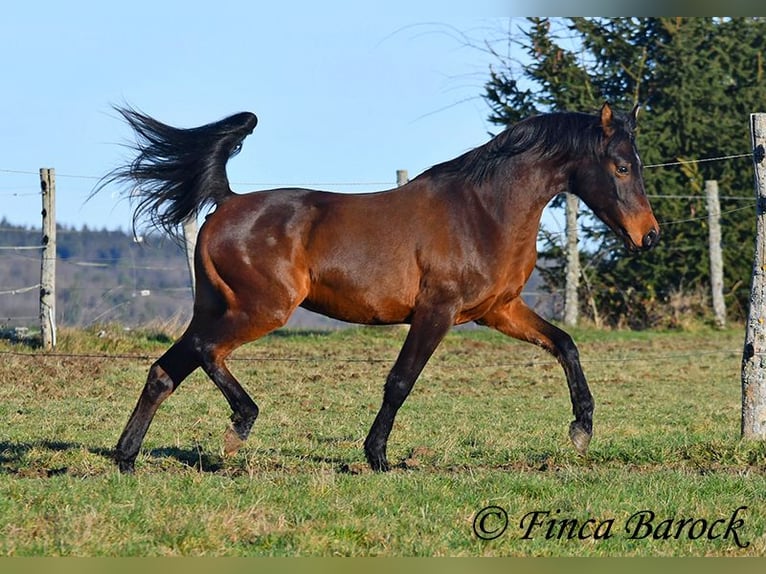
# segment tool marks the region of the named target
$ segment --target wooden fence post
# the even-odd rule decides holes
[[[51,168],[41,168],[40,173],[40,180],[42,196],[42,245],[40,295],[40,320],[42,344],[44,350],[49,351],[56,347],[56,319],[55,296],[56,255],[55,183],[55,170]]]
[[[766,113],[751,114],[751,134],[753,143],[756,199],[756,232],[755,253],[751,283],[750,306],[747,322],[742,364],[742,409],[741,432],[743,438],[766,440],[766,166],[764,162],[764,151],[766,147]]]
[[[397,187],[405,185],[409,182],[408,171],[403,169],[398,169],[400,170],[396,170],[396,181]],[[403,324],[399,327],[406,331],[410,329],[408,324]]]
[[[706,180],[704,184],[707,201],[709,232],[709,250],[711,290],[715,324],[717,328],[724,328],[726,321],[726,311],[723,293],[723,263],[721,242],[720,207],[718,189],[718,182],[714,180]]]
[[[566,193],[566,237],[567,241],[566,254],[566,276],[564,310],[564,324],[568,326],[574,326],[578,323],[579,303],[578,294],[580,271],[580,266],[578,244],[577,215],[579,204],[579,199],[575,194]]]
[[[196,209],[193,214],[188,217],[182,224],[187,262],[189,271],[192,294],[193,299],[195,295],[196,284],[194,264],[194,256],[196,245],[198,231],[197,214]]]

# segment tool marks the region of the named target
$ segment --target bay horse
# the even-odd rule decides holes
[[[133,472],[139,450],[158,406],[199,366],[221,391],[232,410],[231,423],[224,437],[224,452],[232,454],[246,441],[260,409],[229,370],[224,360],[237,348],[283,326],[298,306],[344,321],[361,324],[410,324],[406,340],[386,379],[381,406],[364,441],[365,456],[373,471],[388,471],[387,443],[396,415],[430,357],[452,326],[473,321],[548,350],[563,367],[574,413],[568,434],[578,453],[585,454],[591,439],[594,403],[572,337],[533,312],[520,297],[536,263],[536,242],[542,211],[552,198],[565,191],[575,194],[634,251],[650,249],[659,241],[659,227],[644,191],[641,162],[634,137],[638,108],[621,115],[606,102],[596,114],[565,112],[532,116],[511,126],[485,144],[429,169],[401,187],[374,193],[346,194],[291,188],[236,194],[230,188],[225,166],[257,124],[257,116],[246,111],[198,128],[184,129],[168,126],[130,107],[115,108],[136,133],[135,160],[107,174],[97,189],[111,182],[131,183],[130,198],[137,200],[133,225],[143,216],[165,231],[177,232],[180,224],[206,207],[215,207],[199,230],[194,261],[196,282],[193,316],[181,337],[153,364],[136,405],[116,445],[113,455],[121,472]]]

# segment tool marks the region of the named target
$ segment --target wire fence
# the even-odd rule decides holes
[[[176,265],[141,265],[131,253],[131,257],[100,257],[96,259],[58,257],[58,262],[64,266],[79,269],[102,270],[112,273],[127,273],[132,285],[100,283],[96,286],[79,283],[62,285],[61,290],[70,301],[76,293],[101,292],[103,304],[118,291],[126,292],[129,299],[104,309],[97,300],[90,299],[92,313],[90,320],[110,318],[117,310],[134,304],[134,299],[176,295],[183,293],[191,296],[192,288],[186,276],[188,270],[183,259],[179,257]],[[563,307],[563,295],[561,291],[540,289],[535,285],[528,288],[522,294],[529,305],[545,315],[552,316],[559,314]],[[236,185],[286,187],[375,187],[392,184],[392,182],[334,182],[232,182]],[[704,158],[672,161],[646,165],[644,169],[657,169],[677,167],[691,164],[730,161],[752,157],[752,152]],[[39,255],[32,253],[42,251],[43,245],[0,245],[0,257],[13,257],[18,261],[39,262]],[[30,305],[35,303],[30,299],[27,305],[12,305],[18,314],[8,312],[8,305],[0,305],[0,327],[16,323],[23,324],[38,317],[30,312]],[[183,279],[176,285],[138,285],[138,276],[144,272],[172,273],[177,277],[183,274]],[[38,281],[22,285],[5,285],[10,278],[6,276],[0,286],[0,297],[28,296],[42,287]],[[753,209],[757,199],[753,196],[723,195],[720,200],[745,202],[742,206],[723,211],[722,215]],[[33,191],[29,188],[15,185],[6,186],[0,185],[0,196],[25,197],[39,196],[41,191]],[[650,194],[651,199],[699,200],[704,199],[704,195]],[[705,214],[676,220],[660,221],[663,226],[686,224],[708,220]],[[39,176],[37,171],[2,168],[0,175]],[[99,181],[99,177],[90,175],[57,173],[55,177],[92,181]],[[0,231],[21,232],[18,227],[0,227]],[[81,233],[75,230],[61,229],[60,234]],[[673,249],[683,251],[685,246],[675,245]],[[551,235],[563,234],[563,230],[557,232],[548,230]]]
[[[57,298],[61,309],[56,313],[59,325],[84,326],[101,322],[121,322],[133,327],[152,320],[169,320],[178,314],[177,308],[187,301],[191,308],[192,294],[187,263],[179,249],[170,250],[161,246],[145,248],[136,246],[128,234],[101,236],[96,231],[94,235],[68,236],[74,243],[59,238],[57,261]],[[0,277],[0,329],[27,328],[39,323],[39,299],[42,288],[40,246],[18,245],[0,247],[0,260],[4,271]],[[1,229],[6,239],[19,238],[21,243],[41,240],[40,230],[24,230],[6,226]],[[104,242],[106,253],[94,257],[87,254],[97,246],[81,247],[83,236],[86,242]],[[121,252],[113,255],[109,253],[110,242],[118,244]],[[74,256],[62,254],[61,250],[74,252]]]
[[[622,354],[618,357],[581,357],[582,365],[591,365],[615,363],[642,363],[675,362],[681,359],[696,361],[705,356],[734,357],[741,360],[742,349],[700,350],[696,349],[692,351],[666,352],[653,353],[643,350],[632,355]],[[284,356],[266,355],[243,355],[235,353],[226,360],[232,362],[248,363],[269,362],[299,363],[368,364],[391,364],[394,359],[369,356],[363,357],[355,356],[351,357],[320,355]],[[11,356],[20,358],[41,359],[56,361],[63,359],[85,360],[102,359],[119,360],[135,362],[144,362],[157,359],[155,354],[121,353],[81,353],[55,352],[40,354],[33,351],[0,350],[0,356]],[[472,370],[546,366],[550,365],[556,360],[549,356],[543,356],[542,351],[539,359],[526,358],[489,363],[470,363],[461,358],[459,368]],[[450,361],[450,357],[435,357],[434,361]]]

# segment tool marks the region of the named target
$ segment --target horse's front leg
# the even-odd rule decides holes
[[[366,457],[372,469],[376,471],[388,471],[389,466],[386,454],[387,443],[397,412],[404,402],[425,365],[454,322],[454,310],[450,307],[441,306],[437,308],[422,308],[416,311],[409,331],[399,355],[386,380],[382,405],[372,425],[364,444]]]
[[[520,297],[508,303],[493,309],[478,322],[493,328],[511,337],[538,345],[555,356],[564,369],[570,394],[575,420],[570,424],[569,435],[576,450],[582,455],[586,454],[593,432],[592,420],[594,407],[594,401],[588,386],[580,363],[578,351],[570,335],[541,318],[525,304]]]

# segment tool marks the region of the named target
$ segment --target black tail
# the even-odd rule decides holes
[[[226,172],[226,162],[240,150],[242,142],[255,128],[258,120],[253,113],[243,112],[197,128],[183,129],[168,126],[132,108],[116,108],[136,133],[137,142],[134,148],[138,154],[131,164],[115,169],[102,180],[97,190],[112,182],[131,183],[130,199],[137,202],[133,220],[134,228],[139,221],[145,218],[172,236],[177,236],[179,224],[204,207],[218,204],[232,194]]]

